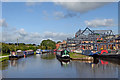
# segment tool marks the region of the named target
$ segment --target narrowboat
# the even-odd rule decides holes
[[[57,52],[56,57],[58,60],[65,61],[69,61],[70,59],[69,51],[65,50],[64,50],[60,52]]]
[[[41,54],[41,52],[42,54],[41,49],[37,49],[36,52],[36,54]]]
[[[41,50],[42,53],[48,53],[52,50]]]
[[[82,55],[88,55],[88,56],[93,54],[94,53],[90,50],[83,50],[82,53]]]
[[[29,55],[33,55],[34,53],[34,51],[32,50],[26,50],[24,54]]]
[[[15,52],[11,52],[9,56],[9,59],[13,59],[11,58],[16,59],[23,57],[24,56],[24,52],[22,50],[18,50]]]
[[[120,50],[117,50],[119,51],[115,54],[120,54]]]
[[[120,59],[120,54],[119,50],[115,52],[115,51],[111,53],[110,54],[107,50],[103,50],[101,51],[100,52],[99,57],[102,58],[111,58]]]
[[[55,52],[57,52],[57,49],[52,50]]]
[[[47,53],[47,50],[41,50],[42,53]]]

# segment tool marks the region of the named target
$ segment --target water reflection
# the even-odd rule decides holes
[[[48,60],[56,58],[54,57],[56,56],[52,53],[44,53],[46,54],[41,54],[41,59],[45,59]]]
[[[0,63],[0,70],[4,70],[8,68],[9,64],[9,61],[7,60],[5,61]]]
[[[67,67],[69,65],[70,61],[65,61],[67,62],[61,61],[60,62],[61,66],[63,67]]]
[[[65,62],[59,60],[61,64],[62,67],[69,67],[67,66],[71,67],[75,67],[77,74],[80,78],[118,78],[118,74],[119,76],[118,71],[120,66],[119,65],[115,65],[107,61],[101,60],[97,58],[95,59],[93,60],[95,61],[81,61],[77,60],[68,62],[69,63]]]
[[[107,61],[114,64],[120,65],[120,59],[116,59],[106,58],[99,58],[102,60]]]
[[[11,60],[10,62],[10,66],[12,66],[16,67],[18,65],[18,61],[16,60]]]
[[[99,63],[99,59],[98,58],[94,58],[93,62],[94,64],[98,64]]]
[[[86,62],[84,63],[79,62],[81,63],[78,62],[74,62],[75,67],[76,65],[76,70],[81,78],[85,78],[83,77],[90,78],[117,78],[118,76],[118,66],[117,65],[113,65],[110,63],[106,64],[107,62],[106,61],[104,62],[105,64],[101,63],[102,59],[101,61],[100,59],[98,64],[94,63],[87,63]]]

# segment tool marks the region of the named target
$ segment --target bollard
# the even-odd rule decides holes
[[[24,59],[26,57],[25,53],[24,55]]]

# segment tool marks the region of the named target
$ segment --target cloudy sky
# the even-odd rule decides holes
[[[16,42],[17,39],[17,37],[19,42],[30,43],[34,43],[39,44],[42,40],[47,39],[51,39],[55,41],[64,40],[66,40],[68,36],[69,37],[73,37],[76,32],[80,29],[84,29],[87,27],[88,27],[95,30],[113,30],[116,35],[118,32],[118,3],[116,2],[3,2],[2,5],[2,18],[0,21],[0,30],[2,27],[2,34],[2,38],[0,38],[4,42]]]

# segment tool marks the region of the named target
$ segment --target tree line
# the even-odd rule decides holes
[[[46,50],[44,49],[48,50],[52,50],[56,48],[56,42],[49,39],[45,40],[44,40],[39,44],[41,45],[32,44],[18,43],[0,43],[0,52],[3,53],[10,53],[10,50],[12,52],[13,51],[22,50],[23,51],[32,49],[31,50],[37,51],[35,50],[39,49]]]

